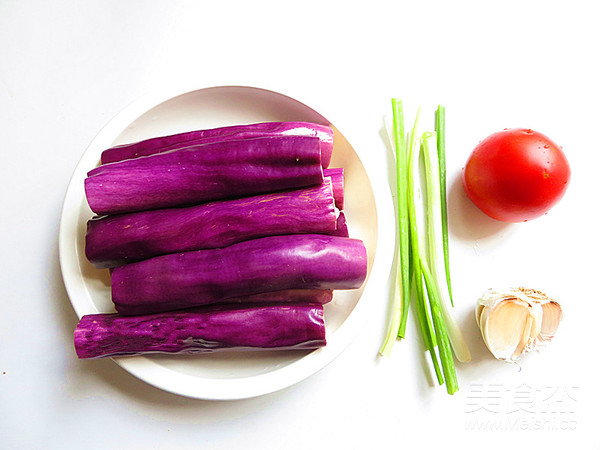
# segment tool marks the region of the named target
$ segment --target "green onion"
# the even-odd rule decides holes
[[[440,304],[436,288],[433,282],[429,269],[425,260],[421,258],[421,267],[429,298],[432,316],[435,329],[438,339],[438,345],[443,372],[448,394],[453,394],[458,391],[458,383],[453,359],[444,319],[440,310]]]
[[[430,354],[439,384],[443,384],[443,378],[435,351],[436,341],[436,334],[430,318],[427,306],[427,300],[423,288],[423,282],[421,266],[420,262],[422,253],[420,246],[418,219],[417,217],[415,200],[418,196],[419,189],[417,184],[419,177],[414,175],[419,174],[419,154],[416,139],[420,111],[418,111],[410,138],[408,161],[408,209],[410,229],[411,255],[411,267],[413,274],[413,281],[415,285],[415,303],[419,322],[424,343]]]
[[[401,306],[400,293],[397,284],[395,282],[392,295],[392,310],[387,333],[383,343],[378,353],[383,356],[389,356],[394,343],[397,337],[397,334],[400,322],[401,310]]]
[[[447,284],[451,305],[454,306],[451,285],[451,280],[449,266],[448,226],[447,209],[446,174],[445,149],[445,107],[438,105],[435,116],[435,129],[437,136],[437,147],[439,171],[441,204],[442,224],[442,233],[444,257],[446,277]]]
[[[439,167],[435,133],[428,132],[423,134],[422,143],[422,149],[424,157],[427,198],[426,204],[427,232],[427,259],[432,272],[433,279],[448,332],[448,335],[458,361],[465,362],[470,360],[471,355],[460,329],[450,310],[450,303],[448,290],[445,277],[441,277],[441,269],[440,258],[443,258],[441,205]]]
[[[420,109],[417,113],[412,129],[405,142],[404,121],[401,102],[393,98],[393,131],[390,135],[390,141],[394,143],[396,160],[397,228],[395,260],[398,274],[394,284],[391,318],[387,335],[379,353],[388,355],[397,337],[405,337],[406,321],[409,303],[413,304],[424,345],[430,355],[439,385],[446,383],[447,392],[453,395],[458,389],[458,385],[453,355],[460,361],[469,361],[470,353],[462,334],[450,310],[451,298],[448,246],[445,155],[445,110],[441,105],[436,112],[435,133],[425,132],[420,140],[418,132]],[[422,153],[424,162],[424,177],[420,176],[420,157]],[[421,185],[426,189],[425,203],[421,198]],[[441,276],[443,266],[446,272],[446,277]],[[414,295],[411,303],[410,295],[414,290]]]
[[[388,356],[397,337],[404,338],[408,313],[410,294],[409,240],[408,229],[407,194],[407,161],[402,103],[396,99],[392,99],[393,115],[393,138],[396,160],[396,173],[397,215],[398,219],[397,234],[396,261],[400,268],[399,280],[394,285],[392,312],[388,332],[379,353]]]
[[[437,380],[440,385],[444,383],[443,375],[441,371],[439,363],[435,349],[437,342],[434,329],[432,325],[431,318],[427,307],[427,300],[423,288],[422,277],[422,273],[420,265],[420,261],[416,261],[417,266],[413,266],[413,274],[411,280],[413,283],[415,290],[414,300],[422,338],[425,347],[428,351],[432,360]],[[420,282],[416,283],[417,277],[421,277]],[[414,267],[418,267],[418,271],[414,269]]]
[[[407,186],[408,182],[407,165],[408,161],[405,145],[405,136],[402,103],[396,99],[393,99],[394,136],[396,152],[397,199],[399,244],[399,259],[401,279],[401,313],[400,322],[397,333],[399,338],[404,338],[408,313],[410,294],[409,242],[408,204],[407,203]]]

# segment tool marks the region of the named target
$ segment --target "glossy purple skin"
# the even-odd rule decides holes
[[[223,248],[166,255],[114,268],[111,277],[112,299],[119,313],[127,314],[127,308],[135,307],[138,312],[146,305],[149,311],[166,311],[183,307],[191,307],[220,302],[225,303],[228,298],[289,289],[358,289],[365,281],[367,270],[367,255],[363,241],[341,237],[321,235],[288,235],[268,237],[246,241]]]
[[[273,303],[288,304],[304,304],[308,303],[317,304],[325,304],[330,302],[333,297],[333,291],[324,289],[290,289],[281,291],[265,292],[247,296],[228,298],[226,304],[269,304]],[[160,304],[155,305],[127,305],[119,308],[119,312],[123,315],[140,315],[163,312],[165,308]],[[182,304],[170,303],[170,310],[181,310],[189,308],[189,304]]]
[[[336,219],[331,179],[327,177],[322,185],[303,189],[215,202],[184,208],[172,208],[96,218],[88,221],[85,250],[87,258],[98,268],[112,267],[170,253],[224,247],[246,240],[273,235],[296,234],[333,234],[336,230]]]
[[[305,122],[268,122],[245,125],[241,125],[194,131],[148,139],[134,143],[121,145],[107,149],[101,154],[101,163],[105,164],[149,155],[199,144],[218,142],[228,140],[235,140],[268,136],[288,136],[293,135],[318,137],[321,141],[322,167],[327,168],[331,159],[333,148],[333,132],[330,126]]]
[[[229,141],[190,147],[100,166],[90,171],[85,181],[85,189],[88,202],[92,211],[99,215],[115,214],[187,205],[322,184],[323,179],[320,155],[320,140],[314,137],[296,136],[285,136]]]
[[[187,354],[208,353],[225,350],[270,349],[314,349],[326,345],[324,317],[322,304],[289,305],[266,305],[258,306],[220,305],[176,312],[139,316],[124,317],[117,314],[99,314],[83,316],[74,331],[74,344],[77,355],[81,359],[152,353]]]
[[[324,177],[329,177],[332,181],[333,190],[333,194],[335,199],[335,206],[340,210],[344,209],[344,168],[333,168],[331,169],[324,169],[323,172]]]
[[[349,237],[349,232],[348,230],[346,218],[344,213],[340,212],[338,217],[336,221],[336,231],[331,235],[345,237]]]

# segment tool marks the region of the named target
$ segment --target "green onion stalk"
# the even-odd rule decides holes
[[[422,150],[424,158],[427,202],[426,203],[427,239],[427,255],[428,264],[431,269],[433,286],[435,287],[451,344],[457,359],[462,362],[470,361],[471,357],[468,347],[460,329],[451,311],[449,293],[445,276],[442,276],[442,268],[445,267],[442,239],[442,224],[440,182],[436,134],[428,132],[423,134],[422,141]]]
[[[413,280],[415,287],[415,302],[416,310],[421,332],[425,346],[429,352],[439,385],[444,383],[443,377],[435,350],[437,344],[436,333],[427,306],[427,299],[423,287],[423,278],[421,264],[421,255],[418,220],[416,209],[415,199],[419,198],[418,192],[419,154],[419,146],[416,138],[417,134],[420,112],[419,110],[416,117],[409,141],[408,172],[408,193],[409,199],[408,206],[410,230],[411,254],[411,267],[413,274]]]
[[[396,99],[392,99],[393,115],[393,141],[395,150],[396,168],[396,183],[397,237],[396,256],[399,269],[399,278],[394,285],[392,312],[387,335],[379,352],[383,355],[389,355],[394,342],[397,337],[404,338],[405,334],[410,295],[410,285],[409,248],[407,192],[407,161],[402,103]]]
[[[441,204],[442,226],[442,235],[446,280],[451,303],[454,307],[451,283],[451,279],[449,265],[448,223],[447,210],[447,189],[445,153],[445,107],[439,105],[436,111],[435,118],[435,129],[437,137],[437,148],[439,172]]]

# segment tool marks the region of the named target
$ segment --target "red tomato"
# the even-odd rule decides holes
[[[549,209],[561,199],[565,192],[570,179],[570,168],[566,158],[560,147],[546,136],[530,129],[506,129],[491,135],[479,143],[470,156],[463,171],[463,185],[467,195],[486,215],[498,220],[508,222],[520,222],[530,220],[547,213]]]

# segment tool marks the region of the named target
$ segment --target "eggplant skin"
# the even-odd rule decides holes
[[[102,165],[90,171],[85,181],[85,190],[88,203],[93,212],[99,215],[105,215],[189,205],[224,199],[235,198],[276,191],[318,185],[323,182],[319,138],[300,136],[283,136],[229,141],[193,146],[154,155]]]
[[[227,299],[227,303],[307,303],[325,304],[330,302],[333,297],[333,291],[324,289],[292,289],[286,290],[261,293],[243,297],[231,298]]]
[[[349,237],[349,232],[345,215],[343,212],[340,212],[338,217],[336,221],[336,231],[331,235],[345,237]]]
[[[111,277],[112,300],[118,312],[127,315],[132,311],[139,315],[142,311],[155,312],[226,302],[228,298],[289,289],[355,289],[361,287],[366,277],[367,269],[367,254],[363,241],[343,237],[311,234],[299,235],[273,236],[241,242],[225,248],[170,254],[114,268]]]
[[[239,125],[187,132],[178,134],[153,138],[133,143],[116,146],[103,151],[101,158],[101,164],[117,162],[123,160],[141,157],[190,146],[191,145],[269,136],[288,136],[293,135],[318,137],[321,142],[321,153],[322,167],[327,168],[331,159],[333,148],[333,131],[330,126],[307,122],[267,122],[245,125]]]
[[[324,169],[323,172],[324,177],[330,178],[332,182],[333,193],[335,201],[335,206],[340,210],[344,209],[344,168],[332,168],[330,169]]]
[[[186,354],[205,353],[227,350],[270,349],[313,349],[325,346],[326,342],[323,306],[316,304],[288,304],[284,305],[218,305],[182,311],[141,316],[124,317],[117,314],[96,314],[83,316],[74,330],[74,344],[77,355],[81,359],[152,353]]]
[[[227,298],[224,302],[227,304],[241,304],[245,305],[252,304],[307,304],[309,303],[322,305],[330,302],[333,298],[333,290],[327,289],[286,289],[286,290],[267,292],[244,296]],[[142,305],[129,305],[119,308],[122,315],[132,316],[156,313],[166,311],[162,304],[152,305],[140,304]],[[184,310],[190,308],[189,304],[184,303],[180,305],[170,302],[168,311]],[[198,305],[204,302],[197,301]]]
[[[165,254],[204,249],[224,247],[246,240],[273,235],[294,234],[333,234],[337,231],[331,180],[327,177],[322,185],[303,189],[266,194],[238,199],[213,202],[191,207],[162,209],[95,218],[88,221],[85,242],[86,257],[98,268],[108,268]]]

